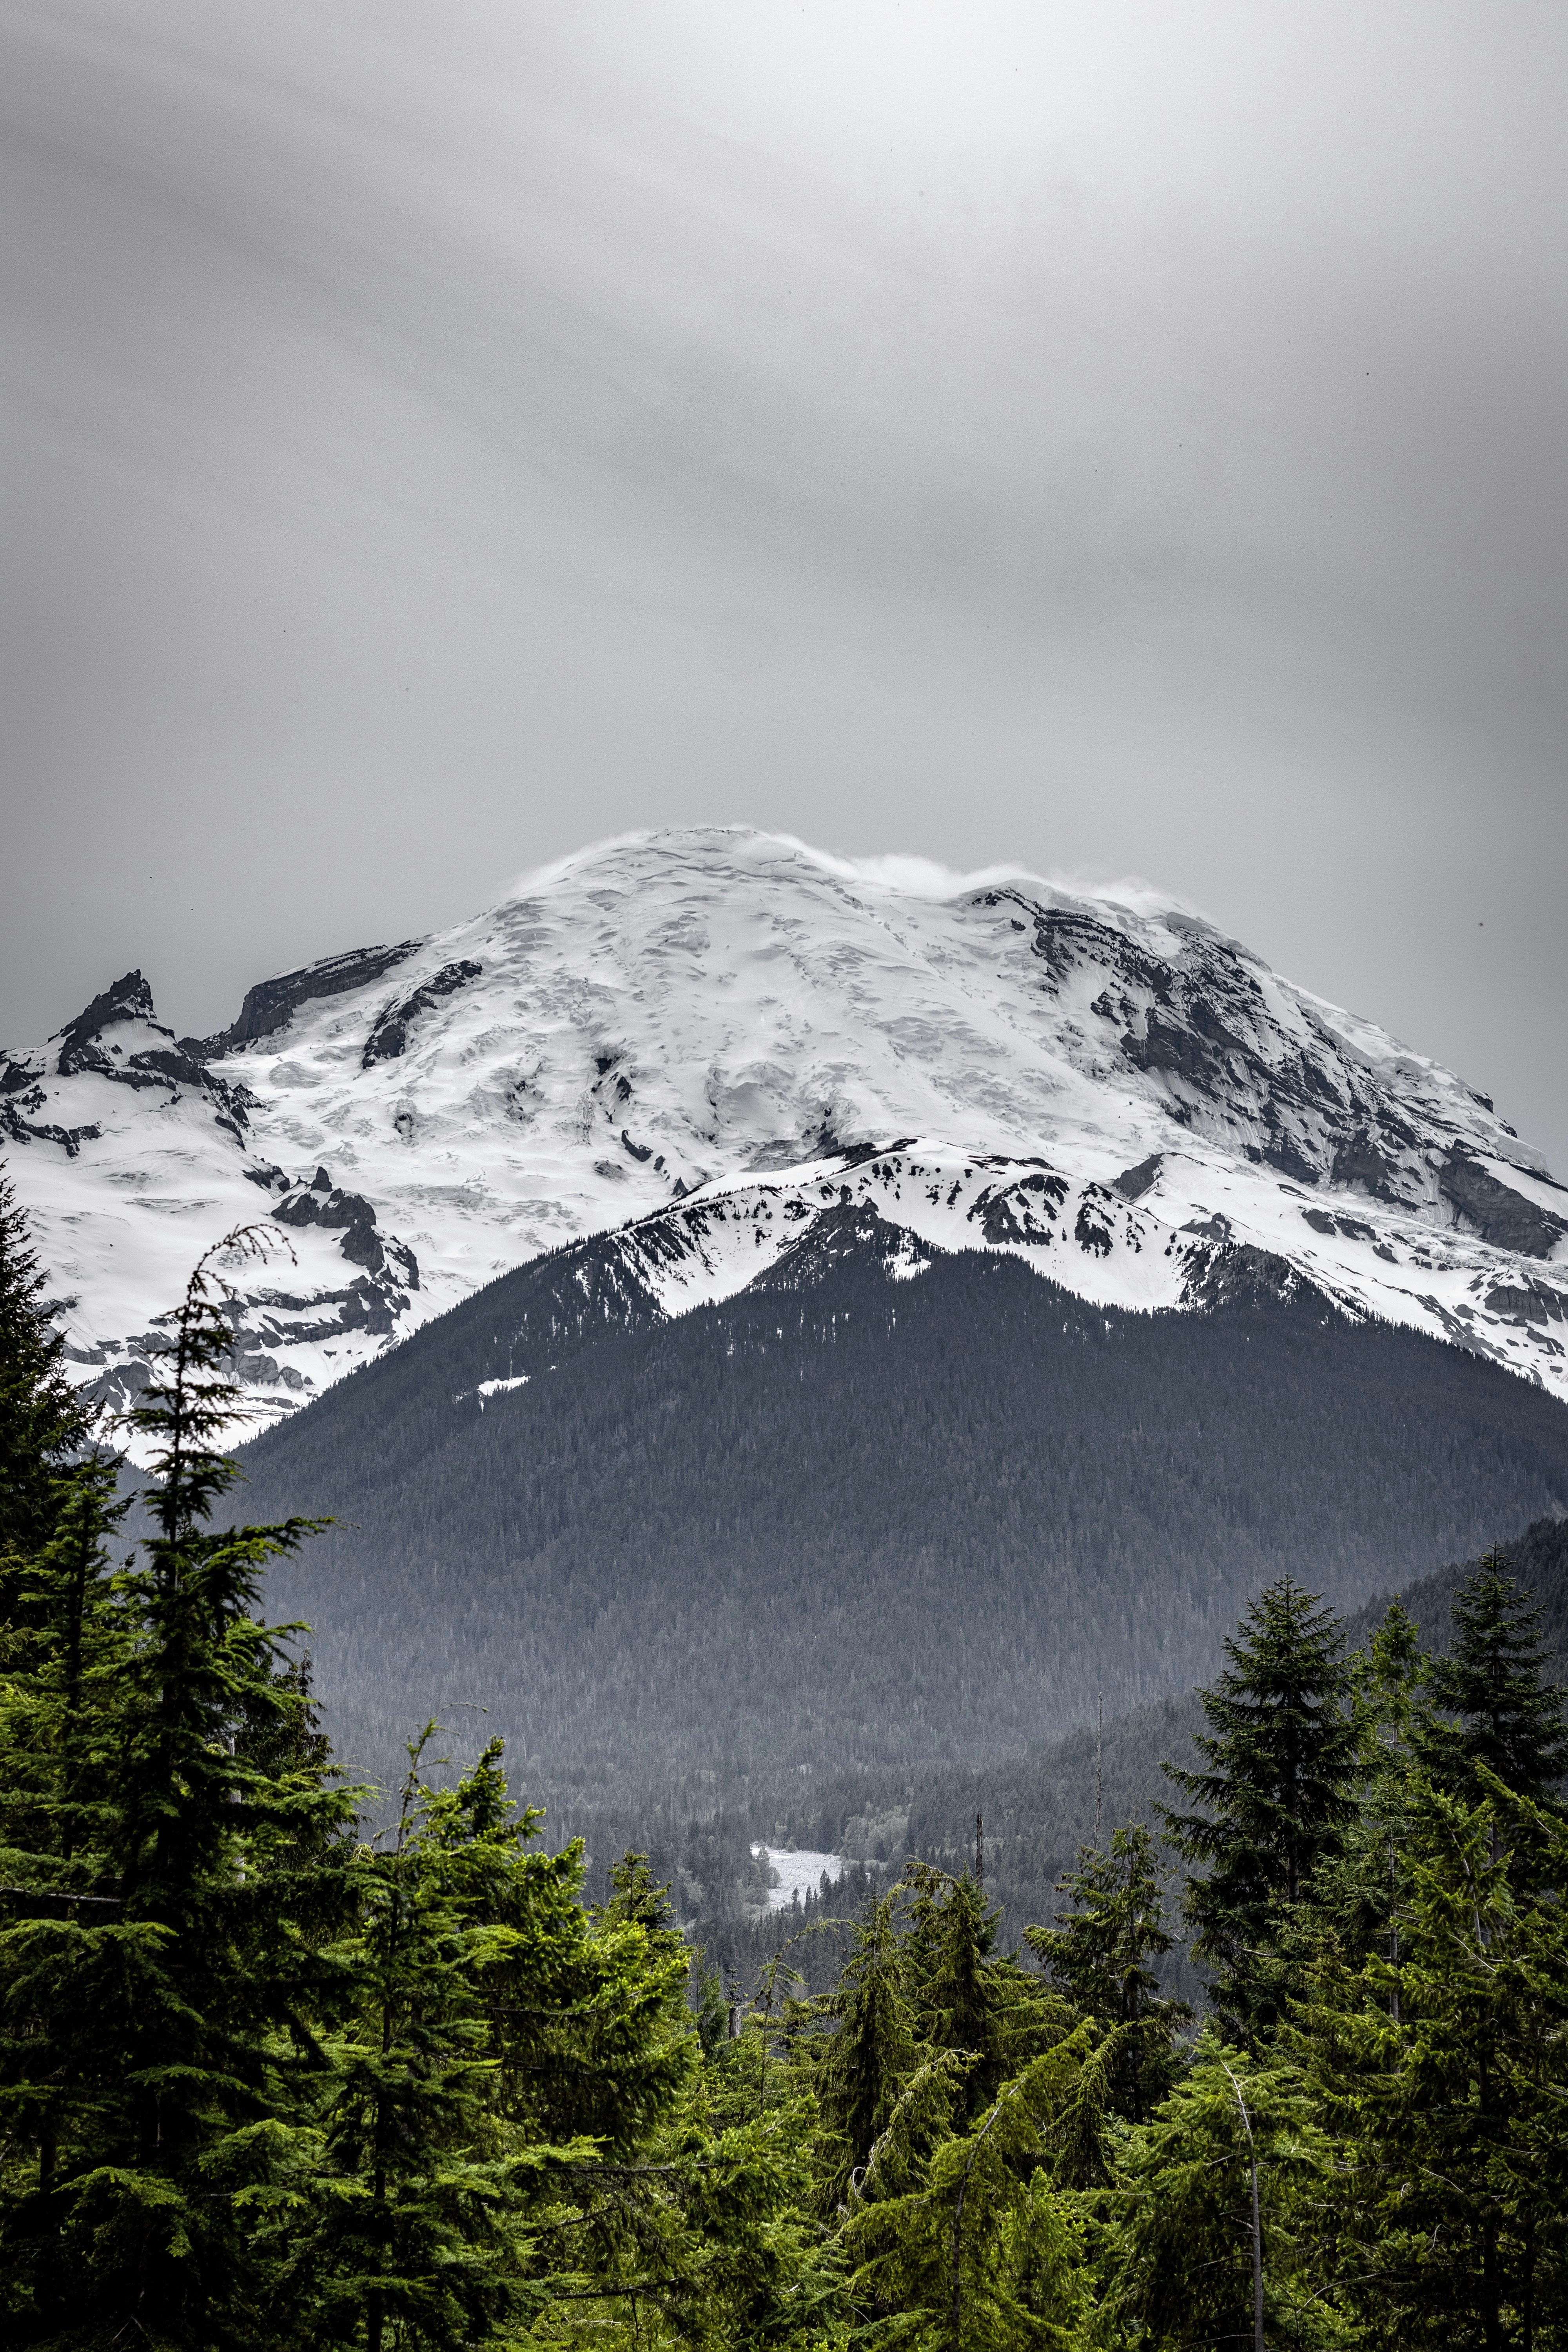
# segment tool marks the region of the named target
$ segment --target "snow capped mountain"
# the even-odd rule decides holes
[[[1076,893],[1011,872],[957,878],[905,860],[849,863],[750,830],[685,830],[613,841],[525,877],[483,915],[432,938],[345,953],[255,986],[231,1030],[181,1041],[158,1024],[146,982],[132,972],[38,1050],[0,1056],[0,1139],[66,1310],[73,1363],[103,1397],[121,1402],[144,1383],[158,1327],[199,1254],[237,1223],[259,1223],[275,1244],[267,1265],[233,1268],[236,1363],[262,1422],[275,1419],[503,1270],[588,1234],[625,1228],[618,1248],[667,1312],[724,1297],[855,1228],[914,1275],[931,1247],[1014,1251],[1086,1298],[1131,1306],[1197,1306],[1235,1281],[1309,1279],[1340,1303],[1463,1342],[1568,1397],[1568,1195],[1482,1097],[1432,1062],[1287,982],[1207,922],[1153,895]]]

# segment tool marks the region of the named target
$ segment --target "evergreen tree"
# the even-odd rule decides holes
[[[1360,1804],[1338,1850],[1325,1857],[1314,1875],[1310,1897],[1287,1937],[1295,1961],[1308,1965],[1331,1944],[1337,1955],[1356,1963],[1379,1951],[1397,1966],[1401,1913],[1410,1893],[1409,1826],[1415,1744],[1426,1719],[1426,1664],[1413,1619],[1397,1601],[1391,1604],[1365,1652],[1351,1661],[1352,1704],[1360,1739]]]
[[[347,1893],[341,1835],[353,1804],[316,1761],[300,1769],[272,1770],[240,1752],[243,1732],[303,1717],[305,1701],[279,1673],[279,1641],[254,1614],[264,1564],[301,1539],[307,1524],[211,1531],[207,1517],[236,1472],[216,1449],[236,1400],[224,1373],[230,1331],[214,1296],[210,1253],[174,1316],[164,1370],[132,1418],[156,1451],[149,1508],[154,1529],[142,1563],[103,1585],[96,1577],[78,1670],[67,1638],[49,1672],[78,1697],[76,1720],[59,1746],[72,1790],[58,1819],[73,1835],[68,1898],[60,1905],[21,1898],[0,1947],[6,2017],[33,2019],[44,2061],[36,2078],[14,2083],[14,2105],[47,2117],[31,2186],[6,2201],[4,2226],[27,2272],[14,2340],[85,2348],[125,2336],[165,2347],[243,2347],[258,2343],[268,2288],[251,2222],[296,2165],[311,2070],[321,2063],[310,2021],[331,2000],[332,1970],[321,1953],[322,1926]],[[49,1708],[28,1706],[34,1741],[51,1739]]]
[[[62,1503],[62,1478],[92,1437],[93,1415],[82,1406],[63,1370],[64,1336],[47,1312],[47,1283],[29,1237],[26,1221],[9,1179],[0,1171],[0,1622],[17,1623],[22,1604],[14,1581],[26,1562],[35,1558],[53,1538]]]
[[[1146,1963],[1169,1952],[1173,1939],[1164,1927],[1163,1897],[1152,1834],[1144,1825],[1136,1823],[1114,1829],[1109,1853],[1090,1845],[1080,1848],[1078,1867],[1058,1888],[1071,1905],[1054,1930],[1030,1926],[1024,1936],[1047,1972],[1081,2011],[1121,2032],[1108,2091],[1115,2110],[1137,2125],[1169,2091],[1174,2074],[1173,2035],[1192,2013],[1186,2004],[1160,1997],[1160,1978]]]
[[[1341,1657],[1337,1620],[1288,1578],[1267,1589],[1225,1646],[1229,1664],[1214,1686],[1199,1693],[1210,1729],[1195,1739],[1207,1769],[1163,1767],[1168,1776],[1204,1810],[1182,1814],[1163,1810],[1166,1833],[1180,1852],[1205,1873],[1188,1879],[1184,1909],[1196,1935],[1194,1952],[1211,1965],[1211,1996],[1226,2030],[1247,2041],[1267,2030],[1278,2013],[1283,1989],[1281,1949],[1289,1916],[1321,1864],[1339,1850],[1354,1812],[1359,1731],[1347,1706],[1348,1670]]]
[[[117,1882],[107,1868],[105,1843],[115,1817],[113,1768],[125,1675],[132,1655],[132,1633],[110,1577],[104,1542],[123,1507],[113,1501],[113,1467],[89,1463],[57,1482],[54,1537],[33,1558],[16,1557],[12,1588],[19,1622],[11,1633],[9,1669],[0,1680],[0,2089],[11,2146],[26,2147],[30,2161],[13,2170],[0,2209],[0,2259],[9,2269],[18,2327],[36,2323],[51,2335],[64,2284],[59,2267],[61,2141],[93,2089],[92,2069],[83,2069],[73,1955],[119,1908]]]
[[[1537,1801],[1546,1799],[1568,1769],[1568,1731],[1563,1691],[1546,1681],[1547,1656],[1541,1633],[1543,1612],[1513,1580],[1505,1555],[1493,1548],[1453,1600],[1452,1613],[1455,1636],[1450,1655],[1433,1662],[1429,1692],[1437,1716],[1423,1727],[1418,1744],[1423,1762],[1437,1783],[1470,1804],[1479,1801],[1487,1771],[1514,1794]]]
[[[1052,2124],[1068,2103],[1090,2039],[1087,2021],[1035,2059],[1004,2086],[967,2129],[953,2129],[963,2107],[963,2079],[974,2063],[956,2052],[942,2052],[913,2077],[876,2144],[840,2231],[840,2245],[854,2267],[847,2287],[851,2304],[867,2326],[863,2341],[914,2346],[923,2352],[1020,2352],[1026,2347],[1075,2352],[1089,2305],[1079,2233],[1069,2207],[1051,2189],[1048,2166]]]
[[[829,2215],[842,2207],[915,2065],[914,2032],[905,1992],[903,1952],[895,1916],[897,1894],[889,1891],[856,1927],[853,1948],[826,2009],[837,2021],[816,2074],[816,2095],[823,2127],[820,2153],[823,2205]]]
[[[503,1873],[531,1822],[509,1820],[491,1782],[496,1751],[446,1800],[420,1777],[434,1724],[412,1745],[392,1845],[381,1854],[362,1848],[353,1872],[358,1906],[353,1935],[337,1953],[352,1986],[350,2031],[335,2042],[318,2227],[282,2270],[289,2304],[314,2313],[321,2344],[458,2347],[480,2339],[516,2311],[524,2260],[517,2168],[489,2126],[497,2061],[491,2054],[481,1979],[488,1961],[510,1956],[510,1937],[487,1916],[493,1863]]]
[[[1335,2255],[1334,2148],[1317,2121],[1310,2092],[1295,2066],[1278,2061],[1264,2067],[1221,2042],[1211,2028],[1200,2039],[1191,2068],[1147,2124],[1128,2135],[1113,2188],[1089,2201],[1110,2226],[1100,2249],[1110,2341],[1165,2352],[1189,2347],[1327,2347],[1345,2341],[1343,2326],[1330,2299]],[[1261,2281],[1265,2334],[1255,2335],[1256,2290]]]
[[[1568,2141],[1563,2133],[1564,2053],[1568,2046],[1568,1832],[1560,1817],[1516,1798],[1495,1781],[1473,1808],[1415,1775],[1405,1831],[1408,1880],[1396,1958],[1373,1949],[1354,1967],[1321,1954],[1291,2041],[1304,2057],[1322,2119],[1340,2139],[1336,2229],[1342,2290],[1369,2352],[1436,2352],[1449,2347],[1557,2352],[1568,2342]],[[1533,1849],[1521,1874],[1498,1835],[1502,1827]]]
[[[964,2113],[971,2119],[991,2105],[1003,2083],[1060,2040],[1073,2021],[1064,2002],[1010,1957],[994,1955],[996,1914],[987,1910],[980,1885],[967,1874],[954,1877],[926,1864],[910,1863],[902,1882],[911,1895],[902,1967],[912,2027],[920,2048],[963,2053],[974,2062],[963,2079]]]

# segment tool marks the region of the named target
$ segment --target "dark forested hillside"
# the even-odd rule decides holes
[[[1198,1692],[1191,1689],[1092,1727],[982,1765],[929,1764],[756,1776],[749,1804],[688,1817],[664,1801],[564,1809],[549,1828],[552,1843],[581,1832],[589,1846],[589,1885],[609,1887],[608,1869],[628,1844],[646,1851],[699,1942],[719,1961],[745,1979],[802,1927],[853,1914],[867,1892],[890,1885],[910,1855],[959,1874],[974,1864],[976,1817],[983,1821],[986,1895],[998,1908],[1001,1946],[1015,1947],[1027,1924],[1049,1922],[1059,1901],[1056,1890],[1083,1845],[1118,1823],[1158,1824],[1158,1806],[1173,1795],[1162,1764],[1190,1761],[1203,1717]],[[1540,1521],[1500,1546],[1518,1580],[1541,1603],[1549,1675],[1568,1684],[1568,1519]],[[1451,1644],[1451,1601],[1479,1564],[1472,1558],[1379,1595],[1343,1620],[1345,1649],[1364,1650],[1394,1597],[1416,1623],[1422,1650],[1442,1656]],[[760,1840],[775,1850],[797,1847],[846,1857],[844,1880],[798,1908],[757,1916],[763,1887],[751,1849]],[[844,1937],[817,1933],[792,1951],[810,1980],[827,1982],[843,1959]],[[1199,1980],[1181,1943],[1160,1969],[1167,1988],[1191,1997]],[[1207,1681],[1220,1665],[1218,1647],[1204,1671]]]
[[[907,1853],[958,1872],[972,1862],[976,1815],[984,1819],[987,1892],[1002,1907],[1005,1939],[1013,1941],[1030,1920],[1048,1920],[1058,1882],[1100,1822],[1156,1822],[1156,1806],[1173,1796],[1161,1764],[1190,1761],[1192,1736],[1203,1727],[1197,1694],[1190,1690],[1105,1721],[1102,1739],[1088,1727],[1024,1754],[963,1769],[929,1764],[911,1770],[814,1775],[809,1797],[795,1797],[784,1783],[767,1793],[753,1813],[754,1834],[781,1846],[794,1844],[897,1866]],[[1568,1684],[1568,1518],[1538,1522],[1500,1545],[1514,1576],[1542,1605],[1549,1674]],[[1364,1649],[1394,1597],[1415,1622],[1423,1650],[1442,1656],[1451,1645],[1451,1601],[1479,1565],[1473,1557],[1380,1595],[1346,1617],[1342,1634],[1347,1650]],[[698,1884],[709,1850],[668,1838],[656,1819],[648,1821],[675,1872],[696,1857]],[[1217,1645],[1202,1675],[1211,1680],[1220,1663]]]
[[[681,1813],[748,1797],[759,1777],[999,1759],[1088,1722],[1100,1689],[1112,1717],[1187,1687],[1249,1595],[1286,1570],[1343,1607],[1568,1504],[1568,1408],[1485,1361],[1399,1328],[1349,1322],[1310,1292],[1193,1314],[1100,1313],[1007,1258],[942,1256],[917,1280],[890,1280],[879,1257],[847,1255],[805,1290],[748,1294],[662,1324],[609,1278],[563,1286],[556,1261],[508,1277],[248,1450],[252,1508],[336,1513],[342,1525],[273,1575],[272,1610],[310,1619],[328,1717],[351,1756],[384,1770],[428,1707],[507,1735],[533,1792],[582,1804],[658,1799]],[[481,1399],[477,1386],[528,1363],[529,1384]]]

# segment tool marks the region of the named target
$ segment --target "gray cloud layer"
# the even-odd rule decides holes
[[[139,961],[179,1026],[215,1026],[263,970],[468,912],[510,872],[627,825],[757,821],[842,848],[1147,876],[1194,900],[1299,980],[1370,1013],[1484,1085],[1568,1173],[1561,1024],[1564,997],[1564,175],[1559,127],[1568,19],[1559,5],[542,5],[542,0],[0,2],[6,853],[0,879],[0,1030],[17,1042],[57,1025],[112,972]]]

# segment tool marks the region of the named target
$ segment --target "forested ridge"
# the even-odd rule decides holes
[[[841,1924],[821,1920],[737,1979],[682,1938],[644,1857],[628,1853],[586,1902],[581,1845],[548,1852],[537,1811],[510,1793],[500,1740],[448,1773],[433,1727],[414,1737],[385,1828],[373,1838],[315,1715],[300,1630],[259,1621],[264,1573],[321,1538],[307,1518],[229,1527],[227,1333],[212,1260],[196,1269],[135,1423],[156,1459],[134,1545],[112,1462],[66,1382],[22,1221],[0,1192],[0,2298],[7,2343],[66,2352],[133,2343],[186,2352],[657,2347],[915,2347],[915,2352],[1173,2352],[1195,2346],[1554,2348],[1568,2341],[1568,1734],[1539,1608],[1495,1549],[1452,1585],[1450,1637],[1427,1648],[1400,1602],[1352,1630],[1288,1574],[1248,1602],[1171,1755],[1156,1823],[1105,1816],[1039,1917],[1002,1939],[981,1843],[953,1869],[913,1858]],[[1169,1994],[1161,1972],[1181,1937],[1202,1979],[1202,2014]],[[1168,1903],[1159,1841],[1179,1869]]]
[[[915,1281],[894,1280],[871,1249],[833,1258],[807,1288],[760,1289],[663,1324],[624,1291],[608,1264],[582,1289],[552,1261],[518,1270],[243,1451],[253,1509],[333,1514],[341,1524],[269,1572],[269,1606],[311,1621],[327,1722],[355,1763],[386,1773],[425,1709],[485,1706],[535,1789],[578,1808],[668,1799],[682,1814],[754,1803],[763,1785],[825,1763],[868,1771],[1007,1759],[1090,1720],[1100,1691],[1112,1717],[1190,1687],[1250,1593],[1286,1572],[1345,1606],[1568,1506],[1568,1407],[1481,1359],[1402,1328],[1350,1320],[1310,1290],[1187,1313],[1100,1312],[1009,1257],[941,1256]],[[479,1384],[510,1371],[528,1385],[482,1398]]]
[[[968,1768],[942,1764],[874,1771],[823,1768],[810,1775],[786,1774],[758,1783],[750,1805],[685,1820],[655,1804],[574,1812],[591,1855],[590,1883],[631,1843],[645,1848],[698,1935],[716,1951],[754,1966],[776,1940],[779,1919],[752,1916],[760,1893],[753,1843],[847,1855],[848,1886],[884,1887],[908,1853],[959,1873],[973,1860],[976,1819],[984,1823],[986,1889],[1007,1941],[1050,1911],[1054,1889],[1100,1822],[1156,1823],[1166,1788],[1162,1761],[1184,1753],[1204,1723],[1199,1694],[1192,1689],[1089,1727],[1015,1756]],[[1541,1605],[1543,1672],[1553,1684],[1568,1682],[1568,1518],[1539,1521],[1499,1547]],[[1350,1612],[1343,1622],[1347,1648],[1364,1648],[1394,1598],[1410,1617],[1423,1652],[1440,1658],[1451,1646],[1453,1601],[1481,1564],[1475,1559],[1440,1570]],[[1187,1991],[1196,1980],[1181,1945],[1159,1965],[1163,1981]],[[801,1905],[801,1925],[846,1908],[844,1889]]]

